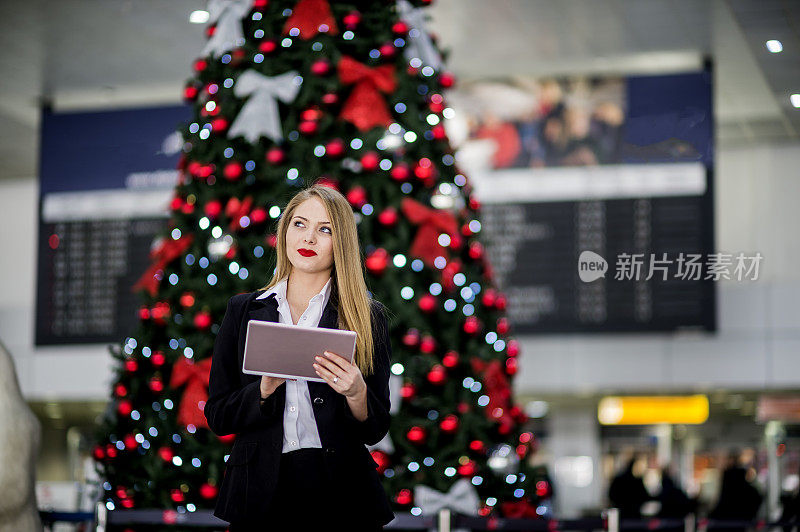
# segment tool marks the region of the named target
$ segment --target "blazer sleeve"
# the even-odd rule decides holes
[[[242,372],[239,364],[238,349],[241,320],[246,301],[246,295],[238,295],[230,298],[214,344],[209,383],[209,396],[204,408],[204,412],[210,429],[219,436],[236,433],[265,424],[275,413],[275,392],[265,400],[261,401],[260,378],[242,386]]]
[[[383,304],[373,299],[372,310],[372,323],[374,350],[373,361],[373,373],[364,379],[367,386],[367,418],[362,421],[355,418],[346,402],[344,410],[348,423],[354,426],[355,432],[359,440],[364,444],[371,445],[377,444],[388,433],[390,422],[389,370],[391,357],[391,345],[388,327],[388,322]]]

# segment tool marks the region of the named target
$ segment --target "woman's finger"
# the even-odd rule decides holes
[[[319,356],[315,358],[317,364],[325,368],[332,373],[336,375],[340,375],[344,373],[343,369],[332,361],[324,357],[319,357]]]
[[[319,364],[314,364],[314,367],[317,374],[330,384],[333,385],[333,379],[338,376],[336,375],[324,367]],[[339,380],[337,380],[338,385]]]
[[[350,362],[343,357],[335,353],[329,351],[325,351],[324,353],[328,360],[332,361],[334,363],[338,366],[344,371],[348,371],[352,365]]]

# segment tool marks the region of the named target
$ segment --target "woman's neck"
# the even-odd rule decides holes
[[[303,272],[295,269],[288,276],[286,297],[290,304],[304,305],[307,306],[311,298],[322,290],[325,285],[331,277],[331,270],[314,273]]]

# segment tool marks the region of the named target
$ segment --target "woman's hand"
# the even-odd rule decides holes
[[[279,385],[285,382],[285,378],[275,377],[270,376],[262,375],[260,386],[261,395],[262,399],[265,399],[275,391]]]
[[[317,374],[322,378],[337,392],[351,399],[354,399],[365,394],[366,390],[366,385],[361,372],[357,365],[348,361],[343,357],[337,354],[325,350],[324,357],[316,356],[317,363],[313,364]]]

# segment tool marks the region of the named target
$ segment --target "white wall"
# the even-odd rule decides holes
[[[764,257],[757,282],[722,281],[718,288],[719,333],[682,335],[672,334],[580,335],[521,336],[521,369],[515,381],[515,392],[524,394],[599,391],[676,390],[723,387],[743,389],[800,387],[800,312],[795,302],[800,301],[800,246],[797,235],[800,224],[800,144],[719,149],[716,179],[716,229],[718,250],[728,252],[760,252]],[[33,347],[36,252],[35,244],[38,183],[34,178],[0,181],[0,339],[14,356],[24,395],[30,399],[106,399],[110,376],[110,357],[104,345],[37,348]]]

